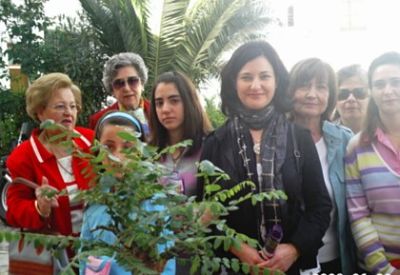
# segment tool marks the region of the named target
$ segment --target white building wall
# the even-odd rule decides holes
[[[299,60],[310,57],[319,57],[332,65],[335,70],[353,63],[359,63],[366,69],[374,58],[386,51],[395,50],[400,52],[400,38],[397,34],[400,23],[400,17],[398,13],[400,6],[400,1],[394,0],[283,0],[279,5],[276,0],[271,3],[271,7],[283,23],[282,27],[275,26],[269,29],[270,36],[269,40],[274,46],[289,69]],[[294,9],[294,27],[287,27],[288,7],[292,5]],[[353,7],[351,16],[349,17],[348,4]]]

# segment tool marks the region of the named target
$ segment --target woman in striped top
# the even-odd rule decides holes
[[[400,53],[390,52],[382,55],[375,59],[369,67],[368,78],[371,91],[371,98],[368,106],[366,121],[362,131],[351,140],[347,149],[346,168],[347,203],[352,230],[359,252],[361,263],[363,267],[374,274],[400,274]]]

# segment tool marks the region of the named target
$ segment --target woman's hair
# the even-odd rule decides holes
[[[238,107],[242,105],[237,93],[236,83],[238,74],[245,64],[261,56],[266,58],[273,68],[276,81],[276,90],[272,102],[277,111],[284,113],[290,109],[290,102],[287,97],[288,73],[284,65],[273,47],[268,43],[264,41],[252,41],[244,44],[237,49],[222,70],[221,75],[221,108],[223,113],[228,116],[236,115],[240,111]]]
[[[367,74],[365,70],[363,70],[361,66],[358,64],[354,64],[341,68],[337,73],[337,78],[338,86],[340,86],[343,82],[352,77],[358,77],[367,87],[368,83]]]
[[[296,90],[307,85],[315,78],[317,82],[326,82],[328,86],[329,93],[327,107],[323,114],[321,116],[321,122],[325,120],[330,120],[331,115],[335,107],[337,98],[337,85],[336,80],[335,73],[333,69],[330,65],[323,61],[317,58],[309,58],[299,62],[295,64],[290,73],[288,93],[292,99],[296,91]]]
[[[367,107],[366,118],[365,117],[363,128],[361,132],[361,140],[360,138],[361,143],[366,144],[370,143],[374,138],[377,127],[383,127],[379,114],[379,110],[373,97],[371,96]],[[397,52],[388,52],[381,55],[372,61],[368,71],[368,81],[371,92],[373,90],[373,86],[372,79],[374,73],[377,68],[383,65],[394,65],[400,67],[400,54]]]
[[[96,125],[95,130],[95,139],[100,140],[104,127],[108,125],[121,126],[131,127],[135,129],[135,131],[139,133],[140,135],[139,139],[142,141],[145,141],[143,126],[142,125],[138,119],[132,115],[125,112],[115,111],[110,111],[103,115]]]
[[[38,113],[45,108],[53,95],[53,93],[62,88],[68,88],[72,91],[77,107],[79,113],[82,107],[81,92],[78,86],[75,85],[69,77],[68,75],[61,73],[51,73],[42,76],[34,81],[29,87],[26,92],[26,110],[29,116],[33,119],[39,122]]]
[[[105,63],[103,73],[103,79],[102,79],[104,86],[108,93],[112,93],[112,82],[117,75],[120,68],[127,67],[131,67],[135,68],[142,83],[144,85],[146,84],[148,77],[148,70],[141,56],[135,53],[129,52],[125,52],[123,53],[115,54]]]
[[[190,138],[193,142],[186,154],[189,156],[198,151],[201,148],[203,137],[211,131],[211,125],[207,116],[202,107],[195,87],[189,78],[182,73],[178,72],[165,72],[159,76],[154,85],[151,94],[151,107],[149,124],[151,131],[151,135],[150,144],[158,147],[162,149],[168,146],[168,139],[169,137],[167,129],[161,124],[157,115],[155,101],[155,94],[158,84],[163,83],[169,84],[171,83],[175,85],[178,91],[182,101],[184,113],[183,128],[183,134],[182,141]]]

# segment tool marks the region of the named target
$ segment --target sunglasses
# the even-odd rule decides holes
[[[136,76],[132,76],[125,79],[117,79],[112,82],[112,85],[113,89],[119,90],[120,89],[124,87],[125,87],[126,83],[128,83],[129,87],[134,89],[135,88],[138,86],[140,79],[140,78]]]
[[[364,88],[355,88],[351,90],[349,89],[340,89],[338,95],[337,99],[340,101],[347,100],[351,94],[357,99],[360,100],[367,98],[368,94],[366,89]]]

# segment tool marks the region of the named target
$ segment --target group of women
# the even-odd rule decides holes
[[[237,258],[248,264],[292,274],[351,274],[358,272],[400,274],[400,117],[400,54],[387,53],[374,60],[368,72],[369,93],[361,73],[355,68],[346,68],[338,72],[339,86],[331,66],[315,57],[298,62],[289,73],[271,45],[263,41],[252,41],[240,46],[221,71],[221,107],[228,120],[214,132],[201,105],[194,86],[184,74],[177,72],[167,72],[160,75],[153,86],[149,103],[140,97],[147,78],[147,70],[141,57],[132,53],[114,55],[105,66],[103,81],[117,99],[116,106],[91,117],[92,128],[95,123],[96,138],[117,156],[126,145],[117,135],[115,127],[126,126],[139,133],[151,144],[161,149],[191,138],[193,145],[164,156],[161,161],[179,183],[181,192],[189,196],[196,195],[201,199],[204,187],[196,178],[197,169],[195,163],[200,160],[209,160],[226,172],[231,177],[218,183],[227,190],[244,180],[253,180],[257,189],[244,189],[237,194],[283,190],[287,196],[287,200],[274,199],[253,205],[248,201],[241,202],[238,209],[226,217],[227,224],[238,232],[255,239],[265,248],[260,251],[243,242],[239,246],[216,252],[220,257]],[[88,150],[93,139],[93,131],[75,126],[77,114],[81,107],[80,91],[66,75],[54,73],[43,76],[35,81],[26,92],[27,111],[30,116],[41,123],[52,120],[61,127],[39,129],[9,157],[7,164],[13,178],[24,178],[39,184],[35,191],[21,183],[14,183],[9,190],[7,219],[11,225],[36,230],[47,230],[67,235],[79,233],[82,223],[83,202],[74,200],[76,189],[88,189],[88,179],[82,176],[81,171],[88,163],[74,156],[74,149]],[[59,142],[49,142],[50,137],[66,129],[75,132],[70,148],[61,147],[63,136]],[[95,224],[102,207],[86,209],[96,214],[85,216],[82,237]],[[43,193],[50,188],[69,191],[67,196],[47,198]],[[167,264],[162,274],[185,274],[184,267]],[[267,249],[271,236],[277,229],[281,235],[273,252]],[[365,124],[360,127],[364,109],[368,111]],[[331,120],[335,107],[337,112],[336,123]],[[232,270],[226,269],[222,273],[235,274]]]

